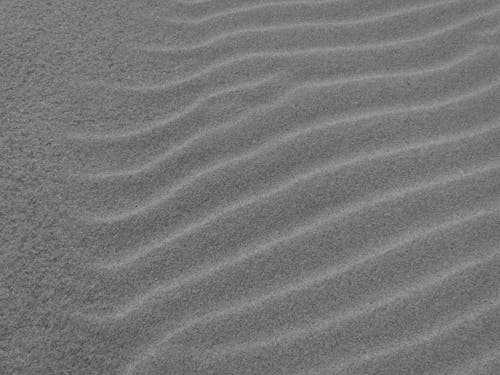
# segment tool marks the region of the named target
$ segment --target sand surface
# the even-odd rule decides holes
[[[0,297],[0,374],[207,375],[399,375],[406,374],[491,375],[500,374],[500,2],[496,0],[258,0],[0,1],[0,189]]]

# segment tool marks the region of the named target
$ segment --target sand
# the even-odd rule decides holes
[[[323,0],[69,1],[2,1],[1,75],[1,241],[0,374],[243,375],[499,374],[500,364],[500,2],[491,0]]]

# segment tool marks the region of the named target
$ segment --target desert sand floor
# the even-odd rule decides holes
[[[1,123],[1,239],[0,374],[207,375],[500,375],[500,0],[230,0],[14,1],[0,1]]]

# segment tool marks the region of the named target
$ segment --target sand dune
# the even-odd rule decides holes
[[[371,0],[338,1],[200,0],[156,2],[136,8],[142,27],[163,30],[165,40],[130,38],[123,57],[131,68],[128,80],[74,78],[70,87],[78,112],[88,120],[65,127],[64,141],[74,151],[66,173],[74,199],[72,214],[85,234],[85,253],[78,258],[94,288],[92,302],[73,307],[73,322],[96,329],[119,359],[117,374],[243,374],[496,374],[500,367],[500,41],[500,3],[492,0],[445,0],[439,1]],[[162,76],[162,64],[175,67],[173,74]]]

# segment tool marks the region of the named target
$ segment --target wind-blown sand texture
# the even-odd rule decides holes
[[[48,250],[47,267],[35,274],[54,274],[39,289],[55,294],[48,304],[29,296],[52,321],[33,344],[11,340],[24,360],[11,355],[9,364],[31,367],[18,373],[232,375],[500,374],[500,2],[496,0],[234,0],[53,2],[60,14],[46,18],[53,24],[44,45],[53,46],[51,61],[52,93],[24,99],[39,103],[47,126],[38,132],[55,143],[42,149],[55,151],[46,158],[55,165],[45,177],[53,218],[58,214],[59,245]],[[26,316],[35,316],[32,303],[19,306]]]

